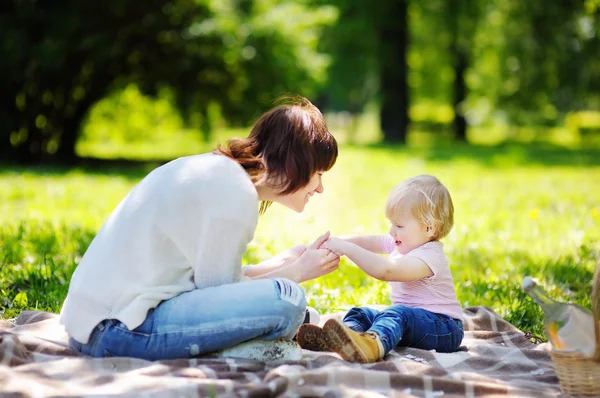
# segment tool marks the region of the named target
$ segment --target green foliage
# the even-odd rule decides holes
[[[433,0],[425,2],[412,2],[410,12],[411,34],[411,45],[409,49],[408,60],[410,71],[410,80],[411,92],[416,98],[442,103],[450,103],[453,92],[452,86],[455,80],[455,58],[457,53],[464,53],[470,60],[474,37],[474,33],[480,20],[479,15],[481,1],[457,0]]]
[[[228,96],[225,101],[218,95],[200,90],[191,94],[189,88],[185,90],[193,97],[201,99],[201,101],[192,101],[193,108],[187,108],[187,114],[200,111],[205,118],[208,104],[217,103],[228,123],[234,125],[245,125],[257,117],[267,108],[271,107],[275,99],[285,95],[298,94],[310,97],[325,77],[325,70],[330,58],[317,50],[320,31],[335,20],[335,10],[328,6],[313,6],[309,1],[279,0],[209,0],[210,7],[214,14],[213,18],[192,27],[196,35],[212,34],[220,36],[225,59],[238,81],[232,89],[224,88]]]
[[[328,79],[320,90],[320,101],[328,110],[339,111],[347,111],[354,115],[363,112],[367,104],[375,98],[378,88],[377,72],[378,66],[378,42],[376,28],[377,21],[374,10],[383,4],[348,0],[333,0],[325,2],[335,6],[338,11],[337,22],[324,31],[320,46],[326,53],[330,54],[332,59],[327,70]]]
[[[553,125],[560,121],[563,115],[570,110],[597,109],[600,105],[599,88],[600,64],[596,55],[600,49],[600,32],[597,21],[598,13],[595,0],[575,2],[566,0],[550,2],[534,1],[530,2],[510,1],[495,1],[487,6],[474,42],[475,66],[469,77],[470,85],[475,94],[472,103],[479,111],[495,118],[497,122],[514,123],[522,125]]]
[[[463,306],[486,305],[522,329],[542,335],[542,312],[520,289],[521,279],[528,274],[534,277],[557,299],[590,307],[591,276],[600,253],[600,189],[596,183],[600,178],[600,152],[590,149],[577,151],[550,145],[511,145],[496,147],[458,145],[440,146],[414,145],[408,148],[382,146],[362,147],[342,146],[337,164],[324,178],[325,193],[312,198],[305,212],[299,215],[275,204],[263,217],[244,261],[251,264],[298,243],[309,243],[326,230],[336,234],[361,233],[386,233],[388,228],[383,209],[388,190],[404,178],[423,173],[435,174],[450,188],[456,209],[455,228],[444,241],[451,263],[459,299]],[[5,318],[15,316],[22,308],[35,308],[57,312],[66,294],[69,277],[96,232],[113,209],[149,168],[95,170],[52,168],[4,168],[0,173],[0,302]],[[321,279],[304,283],[310,303],[322,312],[342,310],[354,305],[369,303],[389,303],[387,285],[368,277],[348,261],[344,259],[339,270]]]
[[[206,3],[189,0],[175,2],[156,0],[139,7],[132,2],[110,1],[101,4],[77,1],[62,5],[45,2],[29,2],[13,1],[0,16],[0,34],[5,61],[0,66],[1,104],[2,148],[9,157],[24,162],[57,156],[64,161],[72,160],[80,125],[90,107],[112,91],[134,81],[149,93],[166,84],[179,88],[196,81],[196,77],[210,75],[214,78],[203,84],[203,89],[219,94],[223,88],[234,85],[234,79],[223,59],[216,34],[191,38],[187,31],[191,24],[210,18],[212,14]]]
[[[598,21],[599,11],[596,0],[575,2],[567,1],[533,1],[525,2],[514,0],[486,1],[453,0],[445,1],[432,0],[427,2],[415,2],[411,9],[411,44],[409,55],[411,98],[425,98],[438,103],[449,102],[455,89],[457,55],[462,55],[467,63],[465,81],[468,95],[456,110],[466,116],[470,125],[486,124],[532,126],[549,126],[559,124],[566,112],[584,109],[598,109],[600,102],[598,83],[600,79],[600,64],[596,55],[600,48]]]
[[[420,108],[412,130],[449,130],[447,107],[451,109],[459,139],[466,139],[464,117],[469,125],[544,127],[559,125],[568,113],[600,110],[600,33],[598,0],[571,1],[469,0],[392,1],[320,0],[151,0],[142,5],[130,0],[52,2],[7,0],[0,8],[0,50],[3,56],[0,71],[0,157],[19,163],[74,161],[82,125],[94,137],[110,137],[102,145],[117,147],[112,131],[97,129],[116,114],[123,140],[158,134],[180,139],[185,128],[201,130],[206,143],[212,130],[228,126],[245,126],[284,94],[300,94],[311,98],[326,111],[349,112],[352,131],[362,133],[357,115],[378,102],[384,139],[404,142],[408,109]],[[398,23],[406,8],[407,21]],[[582,135],[595,136],[584,126]],[[141,94],[159,99],[154,104]],[[403,40],[403,29],[408,29],[408,40]]]
[[[129,85],[121,91],[114,93],[98,102],[92,109],[85,123],[81,140],[89,140],[110,142],[117,146],[121,146],[126,142],[139,144],[148,141],[152,141],[156,134],[160,134],[166,137],[174,135],[183,129],[183,123],[177,112],[173,107],[173,103],[168,91],[163,89],[155,100],[144,96],[135,85]]]
[[[600,142],[600,112],[588,111],[583,111],[579,112],[572,112],[567,115],[565,119],[565,124],[572,134],[577,134],[584,145],[598,145]]]
[[[206,132],[210,130],[211,107],[217,106],[229,122],[246,124],[276,97],[291,92],[310,95],[323,76],[328,58],[316,51],[319,30],[334,18],[332,7],[312,7],[309,3],[286,0],[152,0],[142,5],[135,1],[111,0],[100,3],[82,1],[62,2],[29,2],[12,0],[0,15],[0,46],[4,60],[0,65],[0,153],[3,158],[23,163],[56,160],[66,163],[73,160],[82,122],[93,105],[111,94],[135,84],[144,94],[157,95],[168,92],[187,124],[198,120]],[[287,15],[294,15],[293,23],[280,21]]]

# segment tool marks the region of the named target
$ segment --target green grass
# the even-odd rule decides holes
[[[484,146],[445,145],[434,147],[421,145],[399,148],[374,145],[364,147],[342,146],[337,165],[324,176],[325,193],[312,198],[304,213],[299,214],[275,205],[262,217],[245,261],[256,262],[297,243],[308,243],[328,229],[334,234],[363,233],[386,233],[388,226],[383,209],[388,190],[403,179],[422,173],[435,174],[446,184],[452,193],[456,210],[455,227],[444,241],[451,265],[460,302],[465,306],[483,305],[490,307],[523,330],[543,335],[542,311],[520,290],[520,283],[525,275],[536,277],[555,298],[589,307],[592,274],[600,254],[600,150],[575,150],[545,144],[507,144],[498,147]],[[93,237],[111,211],[135,184],[155,165],[144,166],[76,169],[3,167],[0,173],[0,311],[3,318],[10,318],[26,307],[58,312],[67,291],[69,278]],[[323,313],[369,303],[389,303],[387,284],[368,277],[345,259],[338,271],[323,278],[305,283],[310,304]]]

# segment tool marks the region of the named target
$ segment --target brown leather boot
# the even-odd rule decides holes
[[[335,319],[330,319],[325,324],[323,328],[327,336],[326,340],[329,348],[339,354],[345,360],[350,362],[369,363],[378,361],[384,356],[380,349],[380,344],[377,340],[379,336],[374,332],[366,332],[362,333],[356,332],[351,329],[342,322]]]
[[[304,349],[315,351],[332,351],[329,347],[327,341],[327,337],[325,331],[320,327],[316,325],[310,324],[302,324],[297,333],[296,339],[298,344]]]

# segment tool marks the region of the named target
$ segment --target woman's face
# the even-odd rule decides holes
[[[324,189],[322,181],[323,172],[316,172],[311,178],[307,185],[299,190],[291,194],[279,196],[275,201],[299,213],[303,212],[305,206],[313,195],[316,193],[323,193]]]

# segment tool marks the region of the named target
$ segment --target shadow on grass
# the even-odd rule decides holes
[[[56,163],[33,165],[0,164],[0,175],[29,173],[41,177],[46,176],[50,177],[59,176],[72,172],[79,172],[89,175],[96,175],[120,177],[135,181],[140,180],[152,170],[172,160],[172,159],[133,160],[120,158],[112,159],[81,157],[76,160],[75,164],[71,165],[64,165]]]
[[[572,149],[549,143],[505,143],[493,146],[443,142],[438,145],[411,146],[380,144],[372,144],[364,146],[348,146],[352,148],[367,148],[402,152],[428,161],[445,162],[452,162],[464,160],[477,162],[484,166],[490,167],[530,165],[553,167],[554,166],[571,166],[575,167],[596,166],[600,165],[600,147],[592,147],[580,149]]]
[[[450,163],[460,161],[476,162],[486,167],[535,166],[557,167],[562,166],[579,167],[600,166],[600,147],[594,147],[579,149],[571,149],[561,146],[548,143],[506,143],[494,146],[442,142],[436,145],[418,146],[410,146],[383,144],[355,145],[345,145],[340,148],[341,153],[346,148],[356,150],[382,150],[394,153],[400,153],[440,163]],[[11,174],[28,173],[40,176],[58,176],[74,171],[80,171],[85,174],[98,175],[118,176],[133,180],[138,180],[142,178],[153,169],[172,160],[171,158],[138,160],[120,158],[112,159],[84,157],[79,157],[73,165],[48,164],[28,166],[0,163],[0,175]]]

